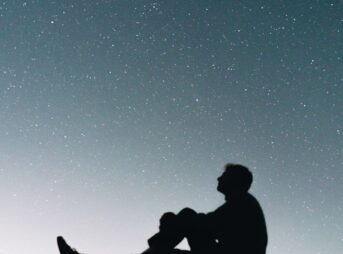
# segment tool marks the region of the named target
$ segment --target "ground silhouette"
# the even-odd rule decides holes
[[[265,220],[262,209],[254,196],[248,192],[253,180],[252,174],[247,167],[237,164],[227,164],[222,175],[218,179],[218,183],[217,190],[225,195],[226,202],[214,211],[206,214],[198,213],[190,208],[185,208],[176,214],[169,212],[163,214],[160,220],[159,232],[152,236],[148,241],[149,248],[141,254],[144,254],[220,254],[265,254],[268,240]],[[70,247],[61,236],[57,240],[59,249],[61,254],[77,254],[78,252]],[[174,249],[185,237],[188,242],[191,250],[189,251]]]

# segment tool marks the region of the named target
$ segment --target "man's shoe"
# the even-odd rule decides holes
[[[61,254],[79,254],[76,250],[71,248],[66,242],[63,238],[62,236],[58,236],[57,238],[57,242],[60,253]]]

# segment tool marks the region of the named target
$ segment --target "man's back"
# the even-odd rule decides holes
[[[264,216],[261,208],[257,200],[250,194],[247,193],[240,197],[229,201],[214,211],[206,215],[207,219],[208,227],[210,227],[214,237],[218,240],[219,253],[265,254],[267,243],[267,231]]]

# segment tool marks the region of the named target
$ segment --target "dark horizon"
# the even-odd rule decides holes
[[[55,237],[62,235],[81,252],[88,254],[138,253],[147,247],[146,240],[157,229],[159,216],[166,211],[178,211],[186,205],[200,211],[212,211],[225,200],[216,190],[216,181],[227,161],[249,166],[255,177],[251,192],[258,198],[265,212],[269,236],[268,254],[284,254],[343,253],[343,200],[342,196],[343,164],[342,12],[342,1],[266,1],[200,0],[196,1],[72,0],[0,1],[0,199],[2,203],[0,221],[0,254],[58,254]]]

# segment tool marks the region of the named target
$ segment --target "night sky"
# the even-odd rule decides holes
[[[86,254],[125,254],[138,253],[147,247],[146,239],[157,231],[159,216],[166,211],[178,211],[186,205],[204,213],[213,210],[224,202],[223,196],[216,191],[217,178],[228,161],[249,166],[255,178],[251,191],[259,200],[265,212],[269,236],[268,254],[343,254],[343,69],[343,2],[327,0],[266,0],[165,0],[161,1],[141,0],[0,0],[0,254],[58,254],[55,237],[62,234],[72,246]]]

